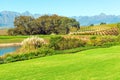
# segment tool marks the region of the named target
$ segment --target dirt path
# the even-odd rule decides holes
[[[17,46],[21,46],[23,44],[19,43],[2,43],[1,45],[0,43],[0,47],[6,47]]]

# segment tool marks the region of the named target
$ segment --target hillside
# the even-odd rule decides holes
[[[100,24],[102,22],[109,23],[107,24],[120,22],[120,15],[116,16],[117,15],[109,15],[102,13],[97,15],[91,16],[76,16],[72,17],[74,18],[82,24],[80,25],[88,26],[86,25],[95,24]]]
[[[14,27],[14,23],[13,25],[15,17],[23,15],[24,16],[30,16],[39,17],[41,15],[39,14],[31,14],[31,13],[27,11],[22,13],[10,11],[4,11],[0,12],[0,29],[1,27],[3,28],[7,28],[11,27],[9,28]]]
[[[119,30],[117,25],[119,24],[102,24],[104,25],[100,25],[88,26],[81,26],[79,31],[75,32],[71,32],[70,34],[79,35],[118,35],[119,34]]]
[[[117,27],[117,24],[103,24],[105,25],[100,25],[88,26],[81,26],[80,30],[81,32],[88,31],[93,31],[106,30],[112,28]]]
[[[102,48],[89,50],[81,52],[79,52],[75,54],[69,54],[57,55],[40,58],[30,60],[6,64],[0,65],[0,80],[49,80],[47,79],[52,80],[119,80],[120,78],[119,74],[120,72],[120,50],[120,46],[113,46],[115,47],[106,48]]]
[[[98,24],[102,22],[111,23],[116,23],[120,21],[120,16],[118,15],[119,16],[113,15],[107,15],[103,13],[101,13],[101,14],[93,16],[68,16],[74,18],[78,21],[79,21],[82,26],[84,26],[92,24]],[[0,27],[4,27],[2,28],[6,27],[9,28],[10,27],[14,27],[14,24],[13,23],[16,16],[24,15],[27,16],[32,16],[36,18],[42,15],[40,14],[33,14],[27,11],[22,13],[10,11],[3,11],[1,12],[0,13]],[[47,15],[52,15],[50,14],[49,14]]]

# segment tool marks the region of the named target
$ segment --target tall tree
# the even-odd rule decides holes
[[[78,23],[75,19],[61,16],[55,15],[50,15],[52,16],[46,15],[44,15],[40,17],[36,19],[35,19],[30,16],[22,16],[16,17],[14,23],[15,27],[14,30],[11,30],[12,33],[12,31],[17,34],[26,35],[42,34],[49,34],[53,33],[58,34],[68,34],[70,30],[70,28],[75,27],[77,29],[79,29],[80,25],[79,26],[79,21]],[[15,30],[17,30],[17,32],[13,31]]]

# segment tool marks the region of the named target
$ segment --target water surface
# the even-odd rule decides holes
[[[8,47],[0,48],[0,56],[4,54],[16,51],[19,47],[18,46],[14,46],[12,47]]]

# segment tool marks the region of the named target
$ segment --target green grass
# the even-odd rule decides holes
[[[30,36],[34,36],[34,35],[29,35],[29,36],[0,36],[0,43],[16,43],[16,42],[22,42],[24,39],[30,37]],[[54,36],[60,36],[60,35],[35,35],[35,36],[38,36],[47,40],[50,39],[51,37],[54,37]],[[61,36],[62,36],[62,35]]]
[[[20,42],[26,38],[30,36],[0,36],[0,43],[11,43]]]
[[[95,49],[79,52],[75,54],[63,54],[51,56],[40,58],[24,61],[5,64],[0,65],[0,80],[120,80],[120,46],[113,46],[115,47],[105,48],[101,48]]]

